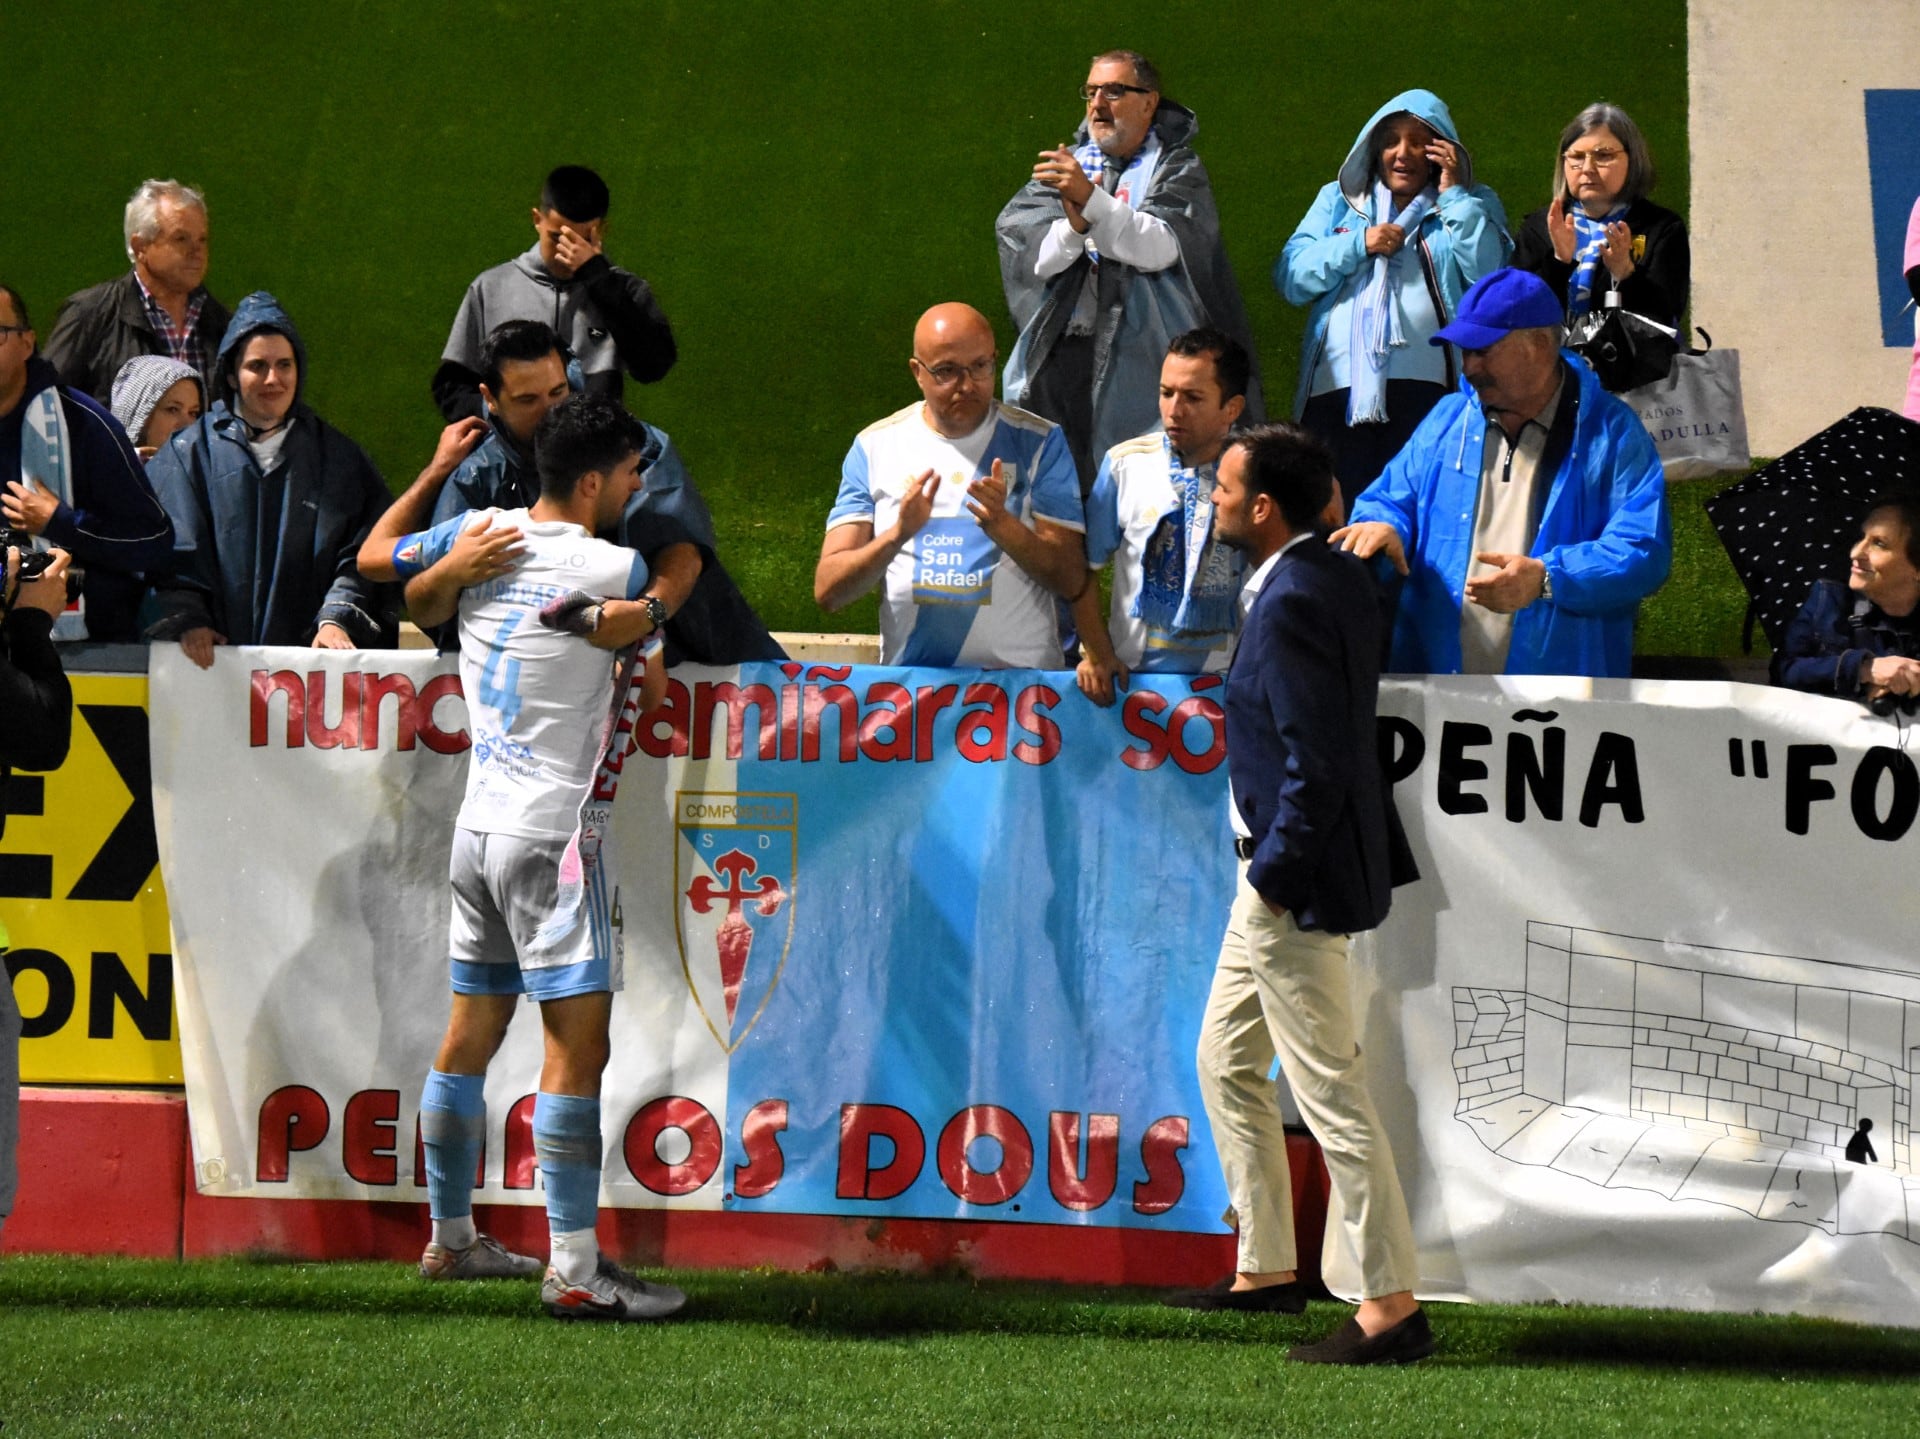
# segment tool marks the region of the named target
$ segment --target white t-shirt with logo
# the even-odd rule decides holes
[[[1001,461],[1009,511],[1030,527],[1037,517],[1079,532],[1085,526],[1076,470],[1059,427],[1028,412],[995,403],[980,427],[967,436],[949,440],[925,421],[923,403],[915,403],[862,431],[849,450],[827,528],[866,521],[879,533],[895,523],[909,484],[930,468],[942,478],[928,523],[891,559],[882,582],[880,662],[894,666],[1061,668],[1064,664],[1055,596],[999,553],[967,508],[967,483],[988,475],[995,460]]]

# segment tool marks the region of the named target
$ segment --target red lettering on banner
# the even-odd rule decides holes
[[[852,666],[805,666],[790,661],[779,666],[788,682],[779,686],[701,680],[692,687],[670,677],[662,705],[638,718],[624,753],[643,752],[653,758],[755,757],[767,761],[820,763],[824,754],[844,765],[855,761],[933,763],[941,757],[935,742],[942,711],[962,702],[967,708],[957,716],[951,744],[970,763],[993,763],[1010,757],[1034,766],[1051,762],[1062,749],[1061,729],[1047,712],[1062,698],[1054,688],[1040,683],[1015,692],[992,681],[974,681],[962,692],[957,685],[925,686],[913,692],[894,680],[876,680],[859,693],[847,684]]]
[[[1208,774],[1224,760],[1226,747],[1224,712],[1213,699],[1197,695],[1183,700],[1175,706],[1168,724],[1169,752],[1178,767],[1189,774]],[[1189,749],[1186,742],[1189,720],[1200,719],[1208,726],[1209,742],[1206,750],[1196,752]]]
[[[651,757],[659,759],[684,757],[689,753],[690,711],[689,690],[684,682],[670,676],[662,704],[644,715],[636,730],[635,746]],[[660,733],[664,724],[667,733]]]
[[[911,1114],[894,1106],[875,1104],[843,1104],[841,1114],[836,1196],[843,1199],[888,1200],[904,1192],[917,1179],[925,1158],[925,1137]],[[875,1137],[890,1141],[894,1152],[888,1162],[876,1168],[872,1165],[871,1142]]]
[[[869,687],[867,700],[876,707],[863,717],[860,724],[860,749],[865,758],[878,762],[907,761],[914,759],[912,735],[913,698],[903,685],[889,681],[880,681]],[[883,741],[879,738],[883,730],[889,737]]]
[[[664,1197],[689,1194],[709,1182],[719,1165],[724,1141],[718,1124],[707,1107],[688,1097],[670,1095],[656,1098],[637,1111],[627,1126],[622,1147],[628,1170],[643,1187]],[[689,1140],[690,1150],[685,1159],[670,1164],[659,1157],[658,1141],[667,1130],[678,1130]]]
[[[1158,768],[1165,760],[1169,741],[1165,729],[1153,721],[1152,716],[1168,708],[1168,702],[1163,696],[1152,690],[1138,689],[1128,696],[1122,708],[1122,725],[1126,732],[1141,742],[1141,748],[1129,747],[1120,754],[1120,761],[1130,768],[1144,772]]]
[[[1006,691],[997,685],[977,681],[967,687],[963,701],[968,707],[984,705],[984,709],[969,709],[960,716],[956,733],[956,746],[962,758],[976,764],[1005,761],[1008,754],[1009,701]]]
[[[367,675],[364,680],[361,713],[361,740],[368,750],[380,749],[380,704],[389,696],[396,697],[394,749],[411,752],[416,743],[416,723],[413,711],[416,701],[416,692],[410,677],[403,673]]]
[[[954,685],[922,686],[915,693],[914,716],[916,742],[913,757],[918,763],[930,763],[934,758],[933,735],[934,721],[941,710],[952,705],[958,696],[958,687]]]
[[[936,1163],[943,1182],[960,1200],[977,1205],[999,1205],[1018,1194],[1030,1178],[1035,1158],[1030,1136],[1015,1115],[1000,1106],[972,1105],[955,1115],[943,1129],[937,1144]],[[998,1142],[1002,1156],[996,1169],[986,1172],[975,1167],[968,1157],[971,1144],[982,1136]]]
[[[256,670],[251,674],[249,716],[249,742],[251,747],[266,746],[271,697],[277,692],[286,695],[286,748],[298,748],[305,744],[305,684],[296,672]]]
[[[1120,1120],[1116,1114],[1092,1114],[1088,1116],[1087,1162],[1083,1171],[1080,1162],[1080,1114],[1057,1111],[1050,1113],[1049,1188],[1055,1200],[1063,1207],[1083,1211],[1099,1208],[1111,1198],[1116,1187]]]
[[[1170,709],[1167,698],[1151,690],[1137,690],[1128,697],[1122,709],[1122,728],[1141,744],[1124,749],[1119,757],[1123,764],[1142,773],[1156,769],[1171,757],[1179,768],[1192,775],[1212,772],[1225,758],[1225,715],[1218,702],[1201,692],[1220,686],[1220,676],[1200,676],[1191,683],[1195,694],[1174,704],[1164,723],[1155,717]],[[1201,720],[1206,726],[1206,746],[1197,750],[1187,744],[1190,721]]]
[[[426,1187],[427,1173],[423,1131],[418,1114],[416,1113],[413,1182],[416,1187]],[[474,1188],[484,1187],[486,1180],[486,1142],[483,1134],[476,1160],[474,1179]]]
[[[367,1185],[392,1186],[397,1183],[397,1124],[399,1109],[399,1091],[390,1089],[359,1091],[348,1100],[343,1117],[343,1159],[346,1172],[354,1180]]]
[[[1141,1156],[1148,1178],[1134,1184],[1133,1209],[1140,1214],[1159,1214],[1171,1210],[1184,1193],[1184,1172],[1178,1155],[1189,1143],[1189,1120],[1184,1116],[1165,1116],[1150,1125],[1141,1141]]]
[[[257,1136],[256,1176],[261,1183],[285,1183],[289,1175],[291,1153],[310,1151],[323,1142],[330,1128],[330,1113],[325,1099],[315,1090],[303,1085],[288,1085],[275,1090],[263,1101],[259,1116]]]
[[[786,1100],[768,1099],[756,1104],[746,1115],[741,1124],[740,1145],[745,1162],[735,1166],[733,1188],[736,1196],[744,1198],[762,1198],[776,1187],[784,1175],[784,1154],[778,1137],[789,1125],[789,1104]]]
[[[519,1098],[509,1109],[504,1128],[504,1155],[502,1187],[508,1189],[531,1189],[537,1164],[532,1135],[534,1109],[537,1096],[530,1094]]]
[[[821,750],[821,718],[828,709],[834,710],[838,717],[836,728],[838,761],[843,764],[853,762],[858,754],[862,727],[859,702],[851,690],[843,684],[832,684],[823,688],[810,684],[803,691],[801,760],[805,762],[819,762]]]
[[[352,749],[360,748],[362,675],[351,672],[341,675],[340,723],[336,726],[327,725],[326,716],[328,694],[327,671],[317,670],[309,673],[307,688],[307,741],[317,748],[329,749],[341,747]]]
[[[779,724],[779,758],[787,763],[799,759],[802,721],[802,697],[800,689],[793,683],[781,686]],[[789,681],[798,680],[802,667],[795,663],[781,664],[781,669]]]
[[[403,673],[341,672],[337,705],[329,691],[330,671],[316,670],[304,678],[295,672],[257,670],[251,673],[249,699],[249,746],[258,748],[269,745],[272,696],[286,696],[283,748],[338,748],[374,751],[381,747],[380,702],[390,697],[395,699],[394,749],[412,751],[418,738],[437,754],[455,754],[470,748],[470,738],[464,729],[445,731],[435,722],[435,708],[441,699],[462,694],[458,674],[436,675],[416,692],[410,677]],[[337,707],[339,722],[329,724],[326,714]]]
[[[435,719],[435,708],[443,697],[463,695],[458,673],[436,675],[421,687],[412,709],[413,723],[420,737],[431,751],[441,754],[459,753],[471,748],[471,738],[464,729],[449,732],[440,728]]]
[[[712,721],[715,708],[723,709],[726,717],[725,758],[740,759],[745,749],[746,710],[753,708],[758,714],[757,756],[763,760],[775,759],[778,750],[777,703],[773,690],[765,684],[753,684],[742,687],[729,682],[700,681],[694,686],[691,757],[699,761],[710,757]]]
[[[1058,726],[1045,712],[1060,701],[1060,694],[1048,685],[1034,685],[1021,691],[1016,702],[1016,717],[1019,725],[1033,736],[1033,741],[1023,740],[1013,747],[1014,758],[1030,765],[1043,765],[1052,761],[1062,750],[1062,736]]]

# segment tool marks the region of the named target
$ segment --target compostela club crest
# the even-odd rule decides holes
[[[758,1021],[778,983],[791,946],[797,857],[797,797],[791,794],[678,791],[675,802],[675,933],[684,975],[709,1030],[724,1050],[732,1054]]]

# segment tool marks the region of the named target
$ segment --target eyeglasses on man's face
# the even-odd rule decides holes
[[[1097,97],[1111,104],[1117,103],[1130,94],[1147,95],[1156,93],[1149,88],[1115,82],[1101,84],[1083,84],[1078,91],[1084,103],[1091,104]]]
[[[954,388],[964,377],[977,385],[984,385],[989,382],[997,366],[997,354],[990,354],[968,365],[962,365],[950,362],[931,367],[915,357],[915,362],[936,386],[942,389]]]

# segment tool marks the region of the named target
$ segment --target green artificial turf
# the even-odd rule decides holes
[[[365,447],[397,489],[427,460],[439,425],[427,388],[463,288],[475,274],[532,243],[527,214],[545,170],[565,160],[596,165],[613,187],[609,255],[651,279],[676,328],[683,359],[662,384],[628,391],[635,409],[672,432],[715,513],[726,563],[775,629],[873,628],[872,600],[829,619],[812,604],[811,574],[842,459],[857,429],[916,397],[905,363],[914,316],[935,300],[967,299],[987,311],[1010,346],[995,257],[993,216],[1029,173],[1034,153],[1071,133],[1088,55],[1115,44],[1138,47],[1162,63],[1169,93],[1191,105],[1276,407],[1291,398],[1302,318],[1270,285],[1271,262],[1371,111],[1397,90],[1424,85],[1447,99],[1482,179],[1500,193],[1513,223],[1547,198],[1559,126],[1599,96],[1623,103],[1643,126],[1660,167],[1659,199],[1684,211],[1688,194],[1684,0],[1648,0],[1624,27],[1593,7],[1512,0],[1329,0],[1227,9],[1190,0],[1113,0],[1098,12],[1052,0],[926,0],[906,5],[746,0],[724,7],[671,3],[586,7],[512,0],[297,6],[210,0],[190,13],[78,0],[0,7],[0,122],[12,214],[0,277],[23,291],[44,333],[62,296],[125,268],[118,225],[126,196],[143,176],[172,175],[205,185],[212,210],[212,289],[230,304],[254,287],[275,290],[303,330],[311,353],[310,400]]]
[[[1668,488],[1672,519],[1674,562],[1669,578],[1659,591],[1642,604],[1636,634],[1636,650],[1643,655],[1678,656],[1712,656],[1731,660],[1742,659],[1742,632],[1748,597],[1709,521],[1703,505],[1717,492],[1745,475],[1730,475],[1690,481],[1670,481]],[[1763,663],[1770,652],[1764,631],[1755,625],[1751,638],[1754,664]]]
[[[1197,1314],[1163,1308],[1154,1293],[930,1278],[733,1272],[674,1275],[692,1297],[684,1318],[664,1326],[564,1326],[541,1315],[530,1282],[426,1286],[401,1265],[108,1262],[39,1257],[0,1262],[0,1418],[8,1435],[413,1436],[552,1434],[791,1435],[1420,1435],[1879,1434],[1911,1432],[1920,1333],[1790,1319],[1537,1306],[1432,1306],[1441,1353],[1413,1369],[1356,1371],[1288,1365],[1283,1348],[1331,1328],[1347,1310],[1317,1303],[1302,1317]]]

